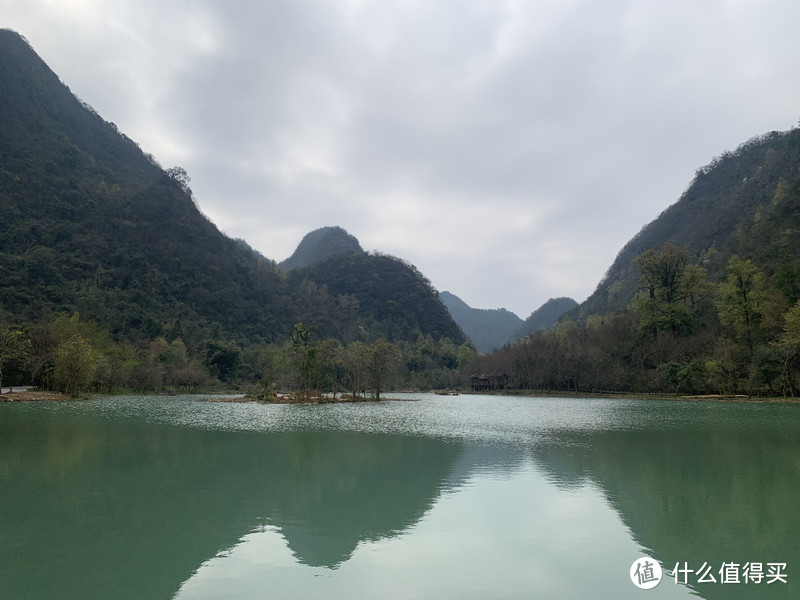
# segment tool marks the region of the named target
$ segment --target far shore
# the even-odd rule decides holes
[[[211,402],[248,403],[265,404],[284,404],[307,405],[332,404],[345,403],[360,403],[394,401],[419,401],[419,398],[413,398],[403,399],[387,397],[382,397],[378,400],[373,397],[365,397],[346,395],[340,395],[335,398],[314,396],[307,400],[299,400],[290,395],[279,395],[271,399],[267,399],[248,397],[244,395],[222,395],[218,396],[209,396],[205,398],[206,401]]]
[[[26,402],[39,401],[58,401],[75,399],[71,396],[55,392],[49,392],[34,390],[26,390],[24,391],[16,391],[3,393],[0,397],[0,402],[18,402],[22,401]]]
[[[633,399],[663,401],[720,402],[782,403],[787,404],[800,403],[800,397],[782,397],[712,394],[692,395],[635,393],[593,392],[522,390],[503,390],[478,392],[462,391],[461,395],[483,395],[544,397]],[[204,400],[210,402],[313,405],[324,404],[399,401],[419,401],[421,398],[391,398],[392,392],[387,392],[378,400],[370,396],[364,397],[360,396],[340,395],[335,398],[314,396],[309,400],[301,401],[288,394],[281,394],[272,399],[253,398],[234,392],[207,392],[204,396]],[[0,393],[0,403],[11,402],[68,401],[103,396],[106,394],[83,394],[76,396],[56,392],[42,391],[35,389],[26,389]],[[145,395],[164,395],[164,393],[153,392]],[[111,394],[115,395],[132,395],[130,394]],[[437,393],[435,392],[417,392],[421,393]]]
[[[589,392],[557,390],[553,391],[535,390],[499,390],[501,391],[463,392],[461,394],[470,394],[510,396],[584,398],[638,399],[643,400],[670,401],[723,402],[785,403],[800,403],[800,397],[766,396],[755,396],[743,394],[702,394],[698,395],[637,392],[621,392],[603,391]]]

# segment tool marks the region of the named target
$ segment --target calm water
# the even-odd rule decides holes
[[[307,407],[208,403],[197,397],[124,397],[75,402],[0,404],[0,597],[12,599],[146,599],[378,598],[485,599],[550,598],[800,598],[800,405],[693,403],[602,399],[561,399],[415,395],[420,401]],[[722,563],[748,564],[786,563],[786,583],[721,584]],[[664,566],[665,578],[653,591],[638,590],[629,579],[630,566],[642,555],[652,556]],[[669,573],[677,563],[695,572],[707,564],[718,583],[698,583],[696,573],[682,575],[686,583],[676,584]]]

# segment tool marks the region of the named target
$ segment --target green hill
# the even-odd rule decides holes
[[[518,340],[535,331],[552,327],[565,312],[577,306],[577,302],[570,298],[558,298],[549,300],[523,321],[515,314],[503,308],[497,309],[479,309],[471,307],[458,297],[448,292],[441,292],[440,298],[454,319],[477,350],[482,353],[488,353],[501,348],[513,341]]]
[[[72,94],[18,33],[0,29],[0,206],[0,321],[30,323],[75,311],[109,331],[115,339],[146,342],[162,335],[170,339],[180,336],[192,350],[206,339],[223,339],[244,343],[285,342],[294,322],[320,321],[319,333],[340,336],[341,342],[355,337],[372,340],[384,334],[397,339],[420,332],[438,337],[445,332],[458,341],[457,329],[429,284],[414,268],[384,257],[352,255],[350,277],[340,279],[337,262],[330,263],[331,273],[317,263],[307,272],[289,275],[241,240],[228,239],[197,209],[183,168],[163,169],[153,158]],[[360,251],[357,241],[342,230],[331,229],[337,250]],[[314,247],[311,258],[322,258],[331,252],[331,244]],[[310,283],[329,286],[318,294],[312,293]]]
[[[510,341],[514,332],[522,325],[523,321],[515,314],[505,309],[479,309],[471,307],[458,297],[448,292],[441,292],[440,297],[455,321],[461,328],[478,351],[484,353],[501,348]]]
[[[753,138],[732,152],[726,152],[698,171],[681,198],[645,227],[623,247],[592,295],[577,309],[568,313],[568,317],[584,319],[591,314],[604,314],[625,309],[638,289],[640,273],[633,263],[634,258],[646,249],[657,249],[668,243],[687,249],[693,262],[702,262],[714,278],[723,275],[727,259],[732,253],[765,254],[756,247],[744,248],[738,240],[741,230],[751,227],[756,216],[774,210],[773,204],[780,185],[788,186],[797,181],[800,162],[800,130],[795,129],[785,132],[772,132]],[[764,238],[762,248],[772,248],[776,239]]]
[[[228,336],[251,336],[264,340],[278,335],[282,328],[272,316],[272,306],[288,291],[274,268],[222,234],[198,211],[180,171],[166,172],[136,144],[78,100],[18,34],[0,30],[0,149],[0,192],[4,216],[0,232],[0,270],[4,273],[0,307],[17,320],[35,320],[45,311],[77,311],[107,326],[113,334],[133,338],[160,335],[165,324],[181,320],[186,337],[201,337],[213,328]]]
[[[513,375],[512,386],[556,390],[793,396],[800,390],[800,128],[758,136],[697,171],[696,176],[680,199],[624,246],[595,291],[583,304],[565,314],[552,330],[534,332],[520,344],[486,358],[475,370],[502,370]]]
[[[551,298],[529,316],[514,332],[510,339],[515,340],[521,339],[533,332],[543,329],[548,329],[554,325],[564,313],[579,305],[574,299],[566,297],[560,297],[558,298]]]
[[[340,227],[323,227],[309,233],[303,238],[292,256],[280,263],[281,267],[287,270],[302,268],[329,257],[339,254],[355,253],[359,254],[364,252],[356,238]]]
[[[289,282],[309,295],[299,301],[310,311],[326,302],[335,304],[340,313],[335,320],[329,318],[321,311],[312,315],[322,331],[344,340],[358,339],[363,331],[373,330],[390,340],[416,340],[418,336],[429,334],[436,340],[446,337],[458,345],[464,341],[464,335],[453,320],[429,281],[412,265],[395,257],[374,253],[350,253],[335,255],[304,268],[290,271]],[[353,317],[348,318],[348,310],[353,311]]]

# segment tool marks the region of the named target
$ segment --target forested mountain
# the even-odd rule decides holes
[[[692,261],[702,263],[713,277],[723,275],[727,258],[740,250],[737,238],[739,231],[750,226],[756,216],[769,209],[781,184],[796,180],[800,161],[800,132],[796,129],[786,132],[771,132],[751,139],[732,152],[726,152],[698,171],[681,198],[645,227],[623,247],[594,292],[577,310],[570,312],[568,316],[583,319],[592,314],[603,314],[625,309],[638,289],[640,272],[633,262],[637,255],[648,249],[658,249],[668,242],[688,251]],[[768,240],[767,247],[776,246]]]
[[[521,343],[479,359],[473,368],[484,371],[501,370],[511,374],[516,387],[592,391],[649,391],[793,396],[800,391],[800,129],[772,133],[756,137],[699,170],[683,196],[625,246],[591,298],[565,315],[552,330],[533,332]]]
[[[518,340],[535,331],[552,327],[565,312],[577,306],[577,302],[570,298],[563,298],[550,299],[523,321],[515,314],[503,308],[497,309],[479,309],[471,307],[458,297],[444,290],[439,296],[456,322],[479,352],[486,353],[500,348],[513,341]]]
[[[458,344],[464,341],[463,334],[444,306],[432,285],[415,267],[397,258],[376,253],[350,253],[335,255],[304,268],[290,271],[289,283],[299,291],[298,300],[322,330],[335,337],[347,340],[361,337],[358,331],[373,330],[390,340],[415,340],[421,335],[431,334],[434,339],[446,337]],[[326,302],[335,304],[340,313],[334,321],[321,311],[315,314],[316,307],[324,307]]]
[[[228,238],[196,208],[186,171],[178,167],[167,170],[70,92],[18,33],[0,29],[0,274],[0,322],[23,324],[50,320],[55,314],[76,312],[105,329],[115,339],[143,343],[159,337],[180,338],[197,351],[208,338],[248,344],[286,341],[294,323],[318,321],[320,330],[345,342],[355,337],[369,342],[385,335],[395,340],[421,335],[448,335],[458,342],[461,335],[429,284],[419,272],[399,260],[363,254],[357,241],[341,229],[329,228],[310,234],[297,250],[295,267],[340,251],[358,253],[342,255],[350,266],[345,277],[340,262],[328,262],[330,273],[319,263],[288,274],[241,241]]]
[[[557,298],[551,298],[529,316],[514,332],[510,338],[512,341],[524,338],[527,335],[541,329],[548,329],[554,325],[564,313],[576,307],[578,304],[574,299],[566,297],[561,297]]]
[[[280,263],[281,267],[287,270],[309,266],[314,263],[338,254],[355,253],[359,254],[364,252],[357,239],[342,228],[338,227],[324,227],[310,232],[303,238],[292,256]]]
[[[213,331],[226,336],[251,336],[266,340],[280,334],[289,316],[279,300],[288,290],[274,268],[219,232],[195,207],[183,170],[165,171],[133,142],[72,95],[18,34],[0,30],[0,197],[4,213],[0,231],[0,271],[4,274],[0,294],[1,309],[14,320],[37,320],[46,312],[77,311],[107,326],[114,335],[149,338],[179,323],[185,338],[201,337]]]
[[[442,301],[456,322],[479,352],[485,353],[497,348],[501,348],[510,341],[514,332],[522,325],[523,321],[515,314],[503,308],[499,309],[480,309],[471,307],[458,297],[449,292],[444,291],[439,294]]]

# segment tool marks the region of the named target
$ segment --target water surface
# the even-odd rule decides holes
[[[209,403],[198,397],[117,397],[75,402],[0,404],[0,580],[5,598],[217,599],[286,598],[627,598],[645,594],[650,598],[797,598],[798,594],[800,458],[800,414],[796,405],[699,403],[628,400],[415,395],[420,401],[310,406]],[[695,570],[707,563],[719,583],[675,583],[669,574],[654,591],[637,590],[627,575],[633,561],[643,555],[655,557],[668,573],[677,562]],[[785,563],[787,583],[720,584],[722,563]]]

